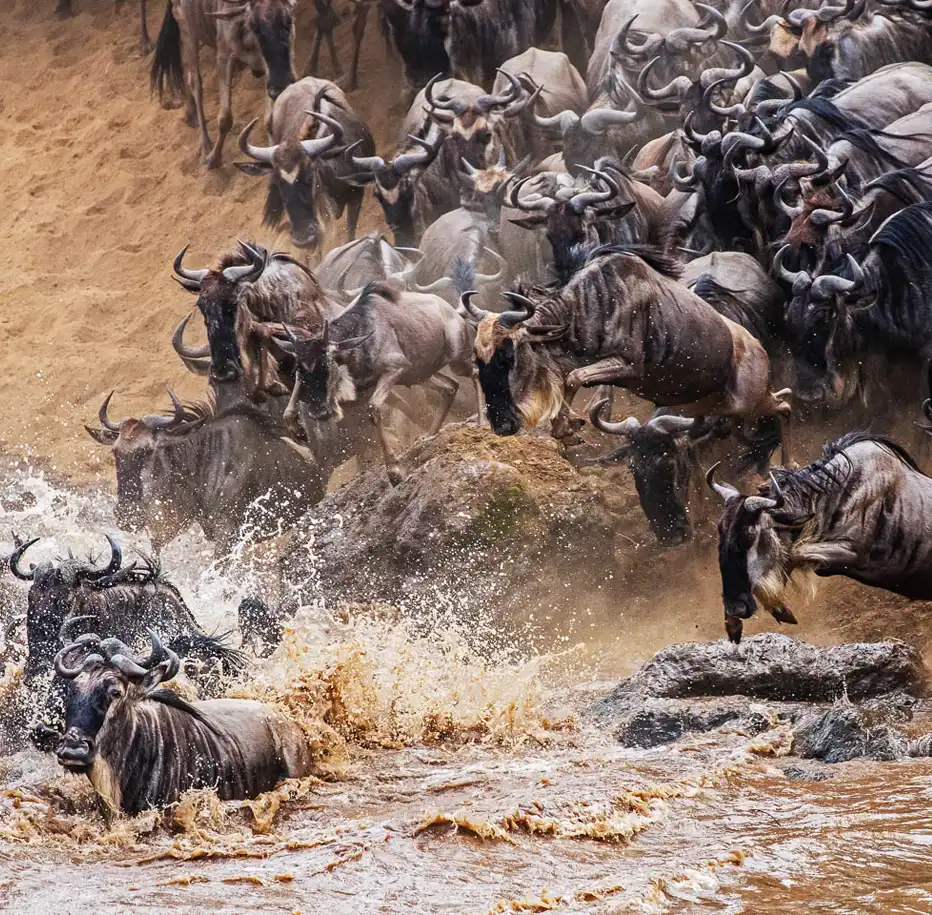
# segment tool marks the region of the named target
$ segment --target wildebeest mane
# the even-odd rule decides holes
[[[847,141],[855,148],[878,160],[891,164],[899,168],[907,167],[909,163],[905,162],[879,144],[878,138],[889,139],[904,139],[903,135],[888,133],[886,131],[868,128],[853,128],[842,133],[834,138],[833,142],[840,140]],[[929,136],[926,134],[918,134],[912,136]]]
[[[886,222],[871,240],[872,245],[884,246],[893,250],[900,261],[906,261],[905,267],[907,271],[913,268],[921,268],[927,263],[932,239],[932,203],[927,203],[909,205]]]
[[[216,401],[212,391],[208,391],[207,400],[198,402],[187,402],[183,405],[186,412],[191,416],[190,420],[168,430],[168,435],[179,439],[222,419],[235,416],[242,416],[253,421],[264,431],[277,435],[286,435],[286,430],[279,420],[271,414],[244,400],[239,401],[221,410],[217,409]]]
[[[651,245],[633,244],[631,245],[601,245],[589,251],[586,261],[587,264],[600,257],[612,254],[621,254],[633,256],[642,260],[655,271],[670,279],[677,280],[682,276],[682,265],[674,258],[667,254],[659,248]]]
[[[221,735],[215,724],[194,706],[173,690],[163,688],[159,688],[148,694],[146,699],[171,707],[191,716],[219,736]]]
[[[932,195],[932,175],[927,170],[910,167],[886,173],[873,180],[870,185],[871,189],[880,188],[906,205],[928,200]]]
[[[380,297],[396,303],[398,302],[399,291],[395,285],[383,279],[373,279],[366,284],[351,308],[355,310],[364,311],[372,308]]]
[[[823,80],[813,89],[808,98],[819,98],[830,99],[854,83],[850,80],[836,77],[832,77]]]
[[[791,103],[783,111],[787,114],[797,111],[809,111],[839,132],[857,129],[870,129],[870,125],[856,116],[841,110],[835,104],[825,97],[814,97],[810,96]]]

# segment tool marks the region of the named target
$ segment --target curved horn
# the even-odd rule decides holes
[[[587,134],[594,136],[599,136],[612,128],[625,126],[632,123],[641,117],[641,109],[636,105],[634,110],[617,110],[613,108],[596,108],[586,111],[579,120],[580,125]]]
[[[728,41],[722,41],[721,45],[733,50],[740,60],[738,67],[733,69],[721,67],[708,68],[702,72],[699,82],[703,89],[707,88],[714,83],[719,83],[727,82],[734,83],[750,75],[754,70],[755,62],[751,53],[739,45]]]
[[[476,107],[485,114],[494,108],[505,107],[515,101],[523,91],[520,81],[516,76],[498,67],[496,71],[508,80],[509,86],[502,95],[482,95],[475,102]]]
[[[472,304],[471,299],[477,294],[477,290],[463,292],[460,298],[460,302],[462,307],[471,318],[476,322],[480,322],[490,315],[490,312],[479,308]]]
[[[245,242],[239,241],[240,245],[250,259],[251,263],[244,265],[227,267],[222,272],[224,279],[231,283],[236,283],[246,279],[253,282],[257,280],[264,270],[266,261],[264,255]]]
[[[644,40],[640,45],[632,44],[630,30],[634,22],[638,17],[637,13],[624,23],[614,39],[611,50],[611,56],[618,57],[625,55],[636,60],[645,58],[657,54],[663,43],[663,37],[656,33],[638,33],[644,35]]]
[[[647,425],[651,428],[663,434],[673,436],[680,435],[692,429],[695,424],[695,419],[688,417],[673,415],[661,415],[652,418]]]
[[[457,99],[438,100],[433,97],[433,89],[436,83],[444,78],[443,73],[437,73],[427,84],[424,88],[424,97],[431,109],[437,109],[447,111],[451,111],[456,115],[461,115],[465,109],[464,105]]]
[[[792,272],[784,267],[783,260],[787,251],[791,249],[788,244],[780,248],[774,258],[773,265],[773,269],[776,275],[783,281],[791,285],[793,293],[797,295],[801,294],[812,285],[812,278],[809,273],[802,271]]]
[[[18,545],[10,557],[9,562],[11,572],[17,578],[24,581],[32,581],[34,578],[34,569],[27,573],[22,571],[19,565],[21,559],[28,548],[37,543],[40,538],[34,538],[24,543]]]
[[[180,668],[180,660],[178,655],[171,649],[165,646],[158,635],[151,628],[147,630],[152,646],[148,657],[142,661],[142,665],[150,670],[158,664],[167,659],[169,663],[166,673],[161,682],[169,681],[176,676]]]
[[[132,682],[137,682],[143,679],[147,675],[148,671],[134,660],[132,658],[120,653],[115,653],[109,660],[109,665],[114,669],[120,672]]]
[[[593,427],[607,434],[614,435],[624,435],[630,439],[640,428],[641,424],[634,416],[619,422],[611,422],[602,415],[609,402],[608,398],[604,398],[592,404],[589,410],[589,419]]]
[[[121,427],[121,423],[115,423],[108,418],[108,408],[115,391],[111,391],[104,400],[98,412],[98,419],[102,426],[109,431],[119,433]]]
[[[743,507],[746,512],[756,515],[765,511],[769,511],[778,507],[778,502],[771,498],[759,496],[751,496],[746,499]]]
[[[92,621],[97,621],[96,615],[83,615],[68,618],[62,624],[59,631],[59,639],[62,645],[68,645],[77,637],[72,633],[77,632],[88,632],[86,628],[79,629],[78,626],[85,627]]]
[[[785,504],[785,497],[772,471],[769,475],[773,491],[776,495],[775,504],[774,508],[782,508]]]
[[[97,589],[103,589],[120,583],[130,578],[135,571],[138,563],[135,560],[127,566],[120,569],[109,575],[105,575],[95,578],[92,582],[93,587]]]
[[[775,187],[773,197],[774,203],[778,210],[784,214],[791,222],[803,213],[804,208],[802,204],[795,206],[789,206],[783,196],[783,191],[788,179],[784,179]]]
[[[477,273],[475,276],[477,283],[484,285],[499,282],[504,277],[507,266],[507,261],[495,251],[487,247],[483,247],[483,251],[497,262],[499,270],[494,274],[483,274]]]
[[[541,195],[535,195],[529,199],[520,200],[519,191],[524,185],[536,176],[529,175],[512,184],[507,197],[507,206],[527,212],[540,211],[547,212],[557,203],[552,198]]]
[[[590,173],[607,186],[607,191],[584,191],[574,194],[570,201],[570,205],[575,213],[581,214],[587,206],[607,201],[620,195],[620,187],[610,176],[603,172],[584,166],[579,166],[580,170]]]
[[[689,165],[685,160],[677,158],[671,162],[669,173],[672,182],[677,189],[685,193],[690,193],[696,190],[699,183],[699,177],[695,170],[689,171]]]
[[[558,130],[562,136],[570,129],[580,122],[581,119],[578,113],[569,109],[566,109],[555,115],[547,117],[542,117],[535,112],[533,115],[535,125],[545,130]]]
[[[267,147],[262,147],[252,146],[249,142],[249,137],[252,131],[259,119],[255,118],[242,130],[239,136],[238,141],[239,148],[242,153],[256,161],[266,164],[271,164],[273,156],[278,147],[278,144]]]
[[[107,540],[110,548],[111,554],[110,560],[107,566],[101,570],[91,570],[85,577],[95,580],[105,576],[109,576],[120,569],[122,565],[122,551],[119,545],[111,535],[105,534]]]
[[[742,8],[739,18],[739,28],[741,32],[747,35],[752,39],[765,40],[769,37],[775,25],[783,22],[783,16],[776,14],[767,17],[763,22],[756,24],[750,22],[748,18],[749,11],[757,6],[758,0],[751,0]]]
[[[706,473],[706,481],[709,488],[727,502],[730,498],[740,497],[740,492],[734,487],[728,484],[724,484],[720,483],[715,480],[715,473],[722,461],[719,461],[712,465]]]
[[[189,348],[185,346],[183,338],[187,325],[194,313],[193,310],[178,324],[172,336],[172,345],[174,350],[186,363],[191,360],[196,360],[210,357],[210,350],[209,343],[197,348]]]
[[[188,249],[189,245],[185,245],[178,254],[173,262],[173,268],[174,272],[177,276],[191,284],[191,288],[199,288],[202,281],[209,271],[205,269],[201,270],[190,270],[182,266],[183,259]]]
[[[73,680],[93,663],[104,663],[104,658],[99,654],[93,653],[100,646],[100,638],[95,634],[89,633],[81,636],[75,641],[61,649],[56,655],[54,661],[54,668],[58,676],[67,680]],[[83,649],[93,652],[85,657],[79,666],[73,667],[68,666],[67,659],[70,654],[78,649]]]
[[[425,167],[431,163],[438,153],[444,139],[443,133],[438,133],[433,143],[420,137],[409,134],[408,139],[420,148],[415,150],[404,152],[393,159],[391,165],[395,172],[401,174],[406,173],[417,167]]]
[[[852,273],[854,279],[848,280],[833,274],[820,276],[812,282],[812,297],[819,300],[825,300],[837,295],[845,295],[864,285],[864,272],[850,253],[846,257],[848,266]]]
[[[727,21],[720,11],[710,6],[696,2],[695,8],[705,13],[702,23],[697,27],[684,27],[671,30],[664,38],[662,48],[675,55],[682,55],[688,52],[692,46],[712,40],[718,40],[724,37],[728,30]]]
[[[504,312],[498,315],[496,319],[498,324],[505,328],[512,328],[530,319],[536,313],[536,307],[532,301],[519,293],[507,291],[502,295],[513,304],[519,305],[523,310],[513,310]]]
[[[305,114],[312,118],[321,122],[330,128],[330,132],[319,138],[302,140],[300,144],[306,155],[310,158],[318,157],[331,148],[343,142],[345,132],[343,126],[335,119],[317,111],[305,110]]]
[[[647,79],[652,67],[662,58],[658,55],[652,58],[639,73],[637,81],[637,91],[642,98],[659,103],[669,103],[674,97],[678,100],[687,94],[692,85],[692,81],[688,76],[682,75],[678,76],[662,87],[654,89],[647,85]]]

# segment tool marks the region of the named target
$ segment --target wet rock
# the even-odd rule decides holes
[[[832,778],[832,774],[823,768],[812,765],[807,766],[795,764],[786,766],[783,770],[783,773],[788,780],[795,781],[823,781]]]
[[[674,697],[743,695],[766,699],[792,701],[832,701],[844,695],[855,701],[898,691],[910,695],[923,695],[927,685],[928,672],[918,651],[903,642],[883,642],[817,647],[780,634],[758,634],[736,646],[726,641],[672,645],[661,651],[618,687],[617,698],[627,693],[655,697]]]
[[[686,704],[668,703],[661,705],[655,705],[640,709],[627,719],[616,733],[616,737],[621,744],[627,747],[649,748],[677,741],[688,734],[705,733],[728,726],[730,730],[738,730],[751,737],[768,730],[772,725],[770,718],[761,711],[742,709],[732,707],[694,708]]]
[[[859,758],[868,758],[876,760],[893,760],[905,757],[908,753],[909,743],[904,735],[886,724],[871,725],[869,714],[856,706],[840,704],[824,712],[807,717],[794,729],[792,753],[804,759],[816,759],[829,763],[837,763]]]
[[[435,603],[448,584],[449,598],[476,607],[493,605],[497,610],[517,609],[524,617],[527,607],[556,608],[577,603],[580,589],[590,592],[609,579],[613,571],[614,521],[597,481],[580,475],[564,458],[551,438],[530,436],[500,437],[467,423],[445,426],[437,436],[419,441],[403,455],[404,480],[392,487],[382,466],[362,474],[318,504],[301,523],[302,537],[311,547],[318,590],[330,596],[357,601],[372,600]]]

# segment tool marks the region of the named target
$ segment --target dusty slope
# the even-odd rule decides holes
[[[170,332],[193,302],[170,278],[171,257],[189,240],[193,264],[205,260],[243,234],[287,249],[287,238],[260,229],[265,182],[245,176],[233,167],[236,133],[248,120],[264,112],[265,96],[261,82],[243,73],[234,90],[235,123],[223,169],[208,174],[198,166],[195,133],[184,125],[180,112],[163,110],[149,95],[148,65],[137,53],[137,7],[132,3],[115,15],[111,0],[75,0],[76,17],[62,23],[53,18],[51,1],[8,0],[0,6],[0,110],[4,124],[0,136],[0,198],[3,202],[0,242],[7,264],[0,277],[0,434],[4,452],[30,449],[72,478],[86,480],[101,470],[107,453],[89,440],[80,425],[92,419],[105,392],[116,388],[115,414],[164,408],[166,384],[190,398],[201,395],[204,383],[185,372],[170,348]],[[362,68],[362,87],[352,100],[373,127],[381,148],[390,143],[400,117],[395,62],[388,62],[372,15]],[[305,66],[312,8],[299,12],[297,65]],[[206,53],[203,61],[209,118],[216,114],[212,55]],[[362,228],[375,228],[382,213],[372,199],[367,200]],[[163,14],[163,3],[150,0],[150,30],[155,37]],[[348,22],[340,25],[340,47],[348,47]]]

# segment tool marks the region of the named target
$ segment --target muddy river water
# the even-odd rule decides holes
[[[624,749],[614,737],[615,724],[590,710],[626,670],[611,671],[568,648],[558,655],[521,659],[485,655],[453,628],[426,635],[393,614],[333,614],[325,605],[302,607],[280,651],[234,690],[269,700],[307,724],[323,751],[319,776],[284,786],[254,802],[221,804],[210,792],[191,793],[171,812],[105,822],[85,780],[61,775],[54,762],[29,749],[16,749],[0,759],[0,911],[15,913],[127,912],[476,913],[525,912],[932,913],[932,760],[818,766],[819,779],[794,780],[786,776],[788,736],[782,725],[758,735],[716,732],[650,750]],[[45,539],[36,549],[57,553],[100,550],[101,531],[116,531],[102,499],[57,489],[38,474],[24,473],[4,483],[0,527]],[[241,567],[215,568],[208,547],[194,535],[175,542],[162,559],[207,626],[231,626],[239,598],[252,584]],[[8,670],[0,689],[5,699],[16,689],[16,671]]]

